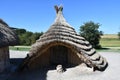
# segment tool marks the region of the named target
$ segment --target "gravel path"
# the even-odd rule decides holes
[[[98,72],[100,71],[93,72],[92,69],[88,68],[83,65],[78,66],[70,68],[67,68],[65,72],[63,73],[57,73],[57,71],[55,70],[49,70],[46,68],[38,70],[33,72],[34,71],[30,72],[31,71],[22,73],[14,74],[13,73],[13,77],[9,77],[9,79],[7,80],[119,80],[120,78],[120,53],[114,52],[100,52],[100,54],[106,58],[109,63],[109,65],[107,69],[103,72]],[[21,58],[19,57],[23,58],[25,57],[27,52],[11,51],[10,52],[10,57],[13,58]]]
[[[29,52],[27,51],[16,51],[10,50],[10,58],[25,58],[27,53]]]

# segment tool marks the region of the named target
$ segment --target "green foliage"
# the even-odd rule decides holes
[[[31,44],[35,43],[36,40],[40,38],[39,37],[44,33],[42,31],[41,33],[35,32],[37,33],[32,34],[31,38],[30,41],[31,39]]]
[[[24,29],[16,29],[16,32],[20,40],[20,45],[30,45],[34,43],[35,43],[36,40],[40,38],[39,37],[43,34],[43,32],[37,33],[39,32],[32,33],[34,32],[27,31]]]
[[[24,29],[16,29],[16,32],[18,35],[26,33],[26,30]]]
[[[92,44],[94,48],[100,48],[101,46],[100,47],[99,43],[100,39],[102,34],[103,36],[103,32],[98,30],[100,25],[99,23],[95,23],[91,21],[89,22],[84,23],[84,25],[80,26],[80,35],[82,36]]]
[[[120,32],[118,32],[118,36],[120,40]]]

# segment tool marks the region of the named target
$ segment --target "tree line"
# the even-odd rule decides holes
[[[43,34],[43,32],[37,33],[39,32],[32,33],[34,32],[27,31],[24,29],[15,29],[17,36],[18,34],[19,40],[19,44],[22,45],[28,45],[26,46],[31,45],[34,43],[35,43],[36,40],[40,38],[39,37]]]

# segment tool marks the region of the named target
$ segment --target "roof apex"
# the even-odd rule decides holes
[[[63,6],[60,6],[60,7],[56,5],[54,7],[56,11],[56,14],[58,14],[58,12],[62,12],[63,10]]]
[[[56,4],[54,7],[56,11],[56,16],[55,21],[53,25],[60,25],[65,26],[72,27],[65,19],[62,12],[63,10],[63,6],[59,6],[59,8]]]

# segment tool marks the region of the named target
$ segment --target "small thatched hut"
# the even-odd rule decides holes
[[[14,31],[10,29],[8,25],[1,19],[0,20],[0,72],[3,72],[9,65],[9,46],[12,46],[18,44],[18,38],[14,32]]]
[[[96,53],[95,49],[94,49],[91,44],[82,37],[75,32],[74,28],[72,28],[72,26],[68,24],[63,16],[62,12],[63,8],[62,6],[59,7],[55,6],[56,11],[57,15],[55,21],[51,26],[49,30],[40,37],[41,38],[37,40],[35,44],[33,44],[31,49],[30,49],[29,53],[22,64],[21,64],[19,68],[20,70],[23,69],[27,68],[30,69],[39,68],[43,66],[53,65],[57,65],[59,64],[63,65],[63,66],[67,64],[69,65],[71,64],[78,65],[82,63],[85,63],[87,66],[95,68],[93,69],[95,70],[104,71],[108,65],[108,64],[105,58],[103,58],[100,54]]]

